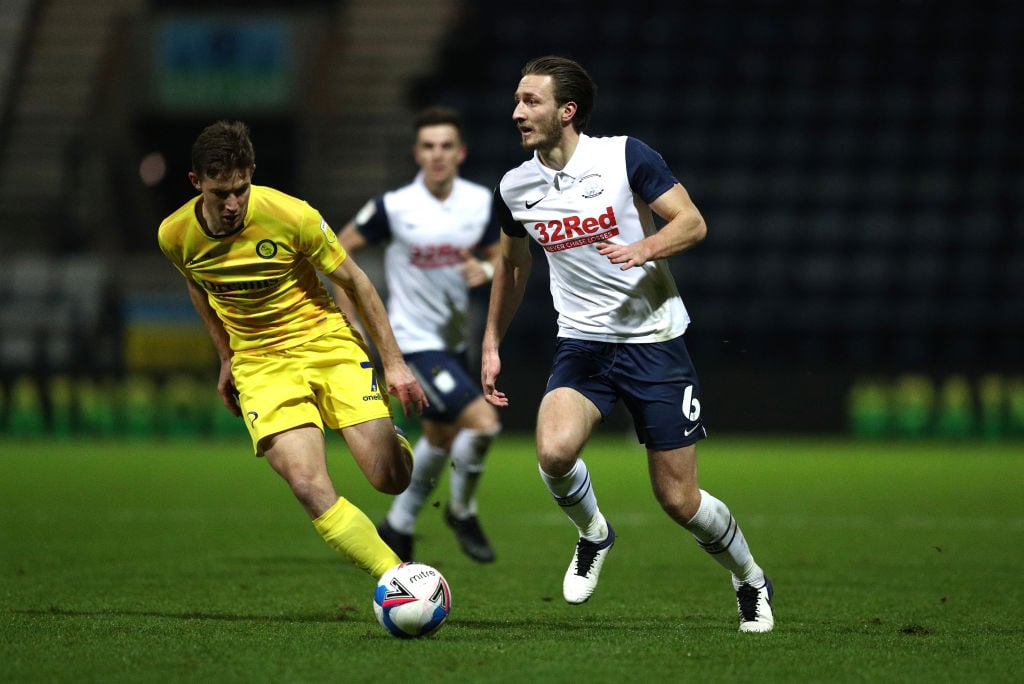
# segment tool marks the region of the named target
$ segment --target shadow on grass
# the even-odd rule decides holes
[[[204,620],[234,622],[243,622],[322,623],[345,622],[348,611],[343,611],[339,614],[331,615],[250,615],[223,613],[211,613],[199,611],[189,611],[180,613],[138,610],[77,610],[52,607],[47,609],[11,610],[13,614],[36,617],[121,617],[132,618],[145,617],[187,620]]]
[[[702,618],[658,617],[637,618],[582,616],[578,618],[567,618],[561,619],[548,616],[517,619],[461,619],[453,618],[448,624],[453,627],[470,631],[515,630],[525,630],[530,633],[538,629],[560,632],[590,633],[605,632],[621,634],[633,631],[638,632],[678,629],[683,626],[691,627],[695,625],[712,628],[716,625],[712,617]]]
[[[448,631],[480,632],[501,631],[523,631],[528,634],[533,634],[535,630],[582,633],[644,631],[679,628],[684,625],[693,626],[695,622],[710,627],[713,620],[709,617],[674,618],[670,617],[626,619],[619,617],[582,616],[578,618],[562,619],[546,616],[505,619],[464,619],[454,618],[448,622]],[[232,622],[329,624],[349,621],[347,616],[359,614],[359,620],[364,620],[366,616],[356,609],[342,609],[336,614],[304,615],[295,614],[263,615],[204,612],[200,611],[172,612],[114,609],[81,610],[54,607],[44,609],[10,610],[13,614],[31,617],[80,618],[154,618],[180,620],[200,620]]]

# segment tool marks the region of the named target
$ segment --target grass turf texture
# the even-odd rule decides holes
[[[769,635],[739,635],[729,577],[660,511],[650,492],[643,453],[633,441],[610,435],[592,441],[585,453],[603,509],[620,535],[594,597],[584,606],[569,606],[561,599],[561,578],[572,552],[576,534],[539,482],[530,438],[504,434],[494,448],[480,493],[482,521],[499,554],[495,565],[479,566],[461,554],[442,519],[447,481],[438,489],[419,526],[417,558],[442,570],[453,588],[453,613],[433,638],[405,642],[389,636],[376,622],[370,605],[374,582],[324,545],[285,486],[263,461],[253,458],[245,438],[215,443],[0,441],[0,681],[214,682],[397,681],[463,682],[666,681],[1018,681],[1024,664],[1019,587],[1024,557],[1024,514],[1020,503],[1024,469],[1021,444],[858,442],[840,440],[714,437],[699,446],[702,484],[729,504],[776,587],[777,629]],[[339,488],[377,521],[390,500],[367,487],[338,438],[330,437],[331,469]]]

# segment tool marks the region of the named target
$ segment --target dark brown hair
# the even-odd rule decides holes
[[[238,170],[248,170],[255,164],[255,155],[248,126],[244,122],[222,120],[210,125],[203,130],[194,143],[191,151],[192,171],[200,178],[217,178]]]
[[[427,126],[442,125],[452,125],[456,130],[461,140],[463,137],[463,128],[462,119],[459,113],[455,110],[451,108],[442,106],[434,106],[421,110],[416,116],[413,129],[414,135],[418,135],[420,129]]]
[[[580,64],[568,58],[550,55],[531,60],[523,67],[522,76],[532,75],[551,76],[555,102],[560,106],[572,101],[576,103],[577,109],[571,122],[576,132],[583,132],[588,124],[593,109],[597,86],[588,73]]]

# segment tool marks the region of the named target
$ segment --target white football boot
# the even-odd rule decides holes
[[[772,602],[773,588],[770,580],[765,576],[765,584],[758,589],[748,584],[744,584],[736,591],[740,632],[757,633],[771,632],[774,626],[774,616]]]
[[[563,595],[566,601],[571,604],[581,604],[587,601],[596,589],[600,572],[604,562],[615,540],[615,534],[610,524],[608,524],[608,535],[604,541],[600,543],[591,542],[583,538],[578,540],[572,561],[564,577],[563,584]]]

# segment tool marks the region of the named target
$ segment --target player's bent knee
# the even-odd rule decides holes
[[[566,454],[555,452],[542,451],[538,448],[538,463],[542,471],[547,475],[554,478],[563,477],[572,469],[578,459],[575,454]]]
[[[410,484],[412,471],[411,464],[406,462],[404,458],[399,457],[389,465],[383,464],[367,475],[369,482],[376,490],[384,494],[394,495],[401,494]]]
[[[538,463],[544,472],[553,477],[561,477],[572,469],[579,457],[580,446],[567,440],[555,438],[555,439],[538,437],[537,446]]]

